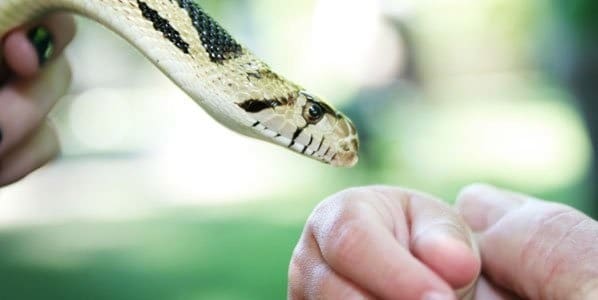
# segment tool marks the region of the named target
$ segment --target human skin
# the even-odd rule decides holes
[[[0,66],[0,129],[1,133],[0,150],[0,186],[8,185],[22,178],[55,157],[59,150],[59,146],[56,135],[48,119],[47,115],[54,105],[66,92],[70,84],[71,76],[70,68],[67,61],[61,53],[64,48],[71,40],[75,33],[75,26],[72,17],[56,14],[14,30],[2,39],[1,49],[4,59]],[[55,52],[41,67],[36,50],[27,37],[27,31],[39,26],[45,27],[51,34]]]
[[[485,185],[473,185],[463,190],[458,197],[456,207],[458,212],[475,232],[482,256],[483,276],[477,289],[478,299],[589,299],[598,299],[598,222],[584,214],[568,206],[544,201],[527,196]]]
[[[570,207],[543,201],[484,185],[474,185],[462,190],[453,209],[438,199],[413,191],[390,187],[368,187],[351,189],[332,196],[321,203],[310,216],[290,263],[288,298],[296,299],[458,299],[452,291],[465,288],[471,284],[473,299],[598,299],[598,223]],[[471,245],[469,228],[473,229],[481,254],[481,261]],[[481,263],[482,273],[478,278]]]
[[[448,205],[436,198],[417,192],[392,187],[376,186],[350,189],[332,196],[321,203],[309,218],[291,261],[289,271],[289,299],[456,299],[453,290],[468,286],[478,277],[481,263],[473,246],[472,236],[466,224]]]

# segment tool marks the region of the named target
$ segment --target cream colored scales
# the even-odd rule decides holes
[[[352,166],[357,162],[359,145],[357,133],[350,120],[319,98],[305,91],[297,85],[272,72],[269,67],[240,45],[196,4],[189,0],[0,0],[0,34],[4,35],[10,30],[31,20],[53,11],[64,10],[86,16],[113,30],[136,47],[214,118],[224,125],[242,134],[280,145],[321,161],[337,166]]]

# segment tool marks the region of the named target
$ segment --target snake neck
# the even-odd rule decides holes
[[[0,34],[4,34],[11,29],[53,11],[68,11],[88,17],[107,27],[121,36],[133,45],[218,121],[238,131],[246,131],[254,121],[239,111],[239,102],[250,99],[259,100],[283,100],[288,99],[299,92],[299,87],[276,74],[265,64],[256,58],[236,41],[197,5],[191,0],[8,0],[0,1]]]

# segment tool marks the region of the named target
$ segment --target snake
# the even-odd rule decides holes
[[[359,140],[357,131],[352,121],[320,97],[274,72],[270,67],[237,41],[194,0],[0,0],[0,36],[4,36],[16,27],[32,22],[49,13],[64,12],[76,14],[93,20],[118,34],[136,48],[213,118],[226,127],[243,135],[279,145],[306,156],[337,167],[352,167],[358,162]]]

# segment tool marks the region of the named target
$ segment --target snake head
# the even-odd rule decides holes
[[[357,163],[359,144],[357,132],[352,122],[346,117],[319,98],[304,91],[289,94],[288,97],[269,100],[249,100],[238,104],[254,121],[252,127],[259,138],[287,147],[297,152],[332,165],[342,167],[351,167]]]

